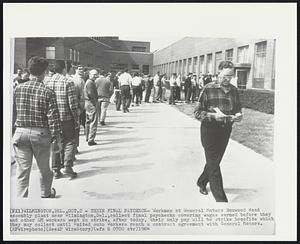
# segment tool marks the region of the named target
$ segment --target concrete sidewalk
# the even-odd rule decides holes
[[[191,118],[169,105],[165,104],[144,104],[140,106],[130,108],[130,113],[125,114],[120,111],[115,111],[115,107],[110,105],[105,127],[99,125],[96,139],[98,146],[88,146],[82,133],[80,139],[79,153],[73,169],[78,173],[78,178],[73,180],[66,178],[55,180],[53,184],[58,194],[58,200],[80,202],[84,205],[84,200],[100,200],[105,205],[118,202],[135,202],[149,205],[166,202],[179,203],[183,206],[198,206],[216,203],[211,193],[206,196],[200,194],[196,185],[197,179],[203,169],[205,162],[204,152],[200,140],[199,121]],[[266,204],[274,202],[274,163],[270,160],[234,141],[230,140],[221,165],[225,191],[230,202],[247,202],[258,203],[262,202]],[[30,198],[36,198],[40,196],[37,170],[32,170],[30,185]],[[14,166],[12,170],[12,188],[15,184]]]

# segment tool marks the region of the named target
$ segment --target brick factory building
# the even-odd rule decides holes
[[[80,63],[88,67],[92,67],[104,69],[108,71],[118,71],[122,69],[127,68],[131,71],[143,72],[145,74],[152,73],[153,54],[150,51],[150,42],[131,41],[121,40],[117,37],[59,37],[57,38],[39,37],[37,38],[15,38],[14,68],[15,72],[18,67],[25,68],[28,61],[32,56],[38,56],[46,58],[51,65],[56,59],[59,59],[69,61],[76,64]]]
[[[238,88],[260,88],[270,90],[274,90],[275,84],[275,39],[247,39],[225,38],[202,38],[186,37],[158,51],[153,54],[153,72],[166,73],[169,78],[171,73],[176,73],[184,76],[191,72],[198,75],[207,73],[214,74],[218,72],[218,65],[221,60],[231,60],[235,65],[235,72],[237,79]]]

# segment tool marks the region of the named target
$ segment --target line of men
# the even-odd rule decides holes
[[[14,159],[17,164],[16,179],[17,177],[17,197],[28,197],[29,180],[32,164],[33,156],[35,157],[39,171],[40,179],[41,193],[43,198],[55,197],[56,193],[52,186],[53,177],[60,178],[64,174],[72,179],[77,177],[77,173],[73,169],[76,151],[78,153],[80,122],[85,116],[85,134],[89,146],[96,145],[95,139],[96,135],[98,116],[102,125],[106,125],[104,122],[112,88],[111,83],[105,76],[105,72],[102,72],[98,78],[98,71],[94,69],[89,71],[89,77],[85,83],[84,78],[83,66],[75,66],[75,76],[71,75],[71,69],[72,65],[62,60],[56,60],[52,74],[45,76],[48,67],[48,63],[44,58],[36,57],[32,57],[28,62],[28,71],[30,75],[25,82],[22,76],[22,70],[18,69],[18,73],[13,82],[14,90],[13,113],[13,141]],[[50,157],[52,170],[49,165]]]

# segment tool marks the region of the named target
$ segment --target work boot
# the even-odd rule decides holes
[[[54,178],[57,179],[61,178],[62,176],[62,174],[60,170],[54,170],[53,173]]]
[[[73,168],[71,167],[64,167],[62,170],[63,174],[64,174],[70,177],[70,179],[76,178],[77,177],[77,173],[73,171]]]

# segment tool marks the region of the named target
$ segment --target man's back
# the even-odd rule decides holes
[[[105,78],[104,76],[100,76],[100,77],[96,79],[95,83],[97,88],[98,97],[104,97],[109,98],[111,93],[111,84],[112,84],[109,79]]]
[[[45,86],[42,82],[34,81],[29,81],[19,85],[16,89],[14,93],[14,104],[17,114],[15,125],[17,127],[36,127],[45,128],[49,127],[53,134],[58,134],[60,130],[60,125],[59,114],[57,108],[55,96],[54,92],[47,88]],[[52,115],[50,117],[46,116],[50,114]]]
[[[60,74],[54,74],[45,84],[46,86],[55,92],[59,111],[61,120],[64,121],[75,119],[77,118],[78,99],[76,95],[76,92],[74,84],[71,80],[69,80],[64,76]]]

